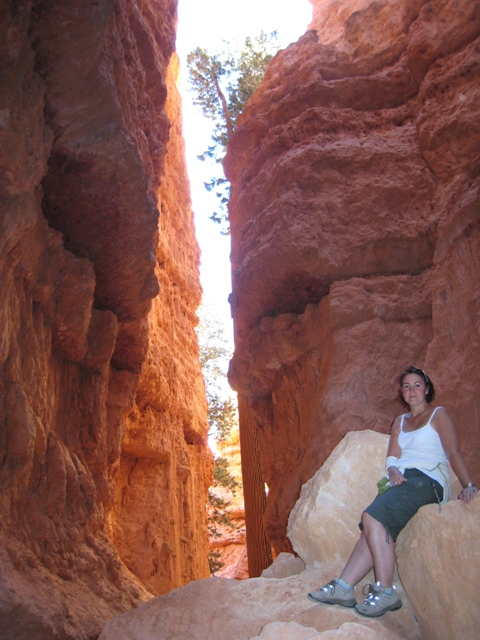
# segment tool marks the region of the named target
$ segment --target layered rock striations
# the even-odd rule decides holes
[[[264,482],[269,486],[262,529],[277,552],[291,548],[285,534],[287,519],[303,483],[311,477],[346,432],[370,428],[387,434],[393,418],[403,410],[396,398],[397,375],[409,363],[424,367],[436,383],[438,402],[448,408],[458,427],[462,451],[475,477],[479,475],[478,457],[480,272],[479,130],[480,5],[467,1],[334,2],[315,0],[311,32],[275,56],[258,90],[246,106],[228,150],[225,167],[232,186],[230,206],[233,287],[232,300],[236,346],[229,377],[240,396],[240,422],[259,445],[243,452],[248,544],[263,545],[257,519],[249,519],[248,488],[259,504]],[[258,564],[250,569],[258,576],[262,566]]]
[[[206,441],[206,404],[194,330],[199,299],[198,258],[180,137],[179,103],[167,73],[174,49],[176,0],[155,0],[145,3],[114,1],[58,3],[50,0],[20,3],[3,0],[0,11],[0,268],[2,281],[0,359],[0,624],[4,638],[95,638],[104,621],[152,596],[208,574],[205,504],[212,464]]]

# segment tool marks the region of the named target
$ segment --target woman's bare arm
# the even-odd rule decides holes
[[[387,452],[387,457],[392,456],[399,459],[401,455],[401,449],[398,442],[398,437],[400,432],[401,416],[396,418],[393,424],[388,447]],[[388,467],[387,471],[391,485],[395,486],[407,481],[406,480],[403,475],[397,467],[393,465]]]
[[[468,504],[471,500],[477,491],[476,487],[467,488],[467,484],[472,483],[473,479],[459,450],[459,446],[457,434],[455,426],[452,420],[446,410],[442,409],[437,411],[432,421],[432,425],[436,430],[439,435],[444,450],[452,468],[463,488],[458,497]]]

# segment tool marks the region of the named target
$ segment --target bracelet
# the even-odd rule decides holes
[[[464,488],[464,489],[471,488],[476,488],[475,484],[472,482],[468,482],[470,483],[467,483],[465,487]]]

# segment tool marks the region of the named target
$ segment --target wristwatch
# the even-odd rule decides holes
[[[476,488],[475,484],[473,482],[469,482],[469,484],[468,482],[464,488]]]

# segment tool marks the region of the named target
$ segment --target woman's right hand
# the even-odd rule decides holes
[[[397,486],[403,483],[403,482],[407,482],[407,480],[402,474],[397,467],[392,466],[388,468],[388,473],[391,486]]]

